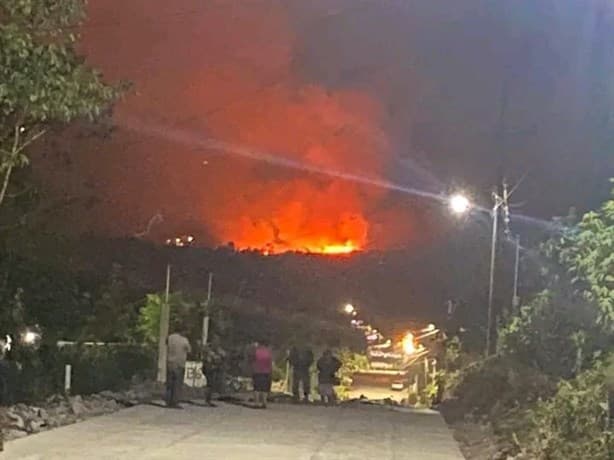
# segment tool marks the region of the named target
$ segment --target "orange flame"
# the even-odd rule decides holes
[[[339,244],[328,245],[323,247],[321,252],[324,254],[332,254],[330,255],[339,254],[350,254],[358,250],[354,243],[349,241],[344,244],[339,245]]]
[[[338,255],[348,255],[362,250],[351,242],[347,242],[344,244],[335,244],[320,246],[311,246],[299,248],[272,248],[268,245],[265,249],[260,249],[261,253],[266,256],[288,252],[295,252],[309,254]]]
[[[343,196],[339,196],[339,202],[323,206],[322,203],[332,202],[329,191],[318,191],[323,194],[320,200],[314,200],[314,191],[301,186],[300,182],[294,181],[287,186],[298,194],[302,199],[293,203],[277,203],[275,198],[270,196],[263,197],[266,211],[260,218],[243,216],[227,230],[229,236],[236,235],[232,240],[236,248],[243,249],[252,249],[260,251],[265,255],[278,254],[288,252],[334,255],[348,255],[366,248],[369,224],[358,210],[350,213],[342,211],[342,207],[347,203]],[[285,197],[279,196],[280,201]]]
[[[346,241],[345,243],[333,244],[320,244],[316,242],[311,244],[307,243],[294,245],[289,243],[287,244],[268,244],[261,248],[254,248],[266,256],[288,252],[295,252],[309,254],[338,255],[348,255],[362,250],[362,247],[352,241]]]

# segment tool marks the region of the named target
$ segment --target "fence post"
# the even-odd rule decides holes
[[[66,364],[65,366],[64,383],[64,391],[67,396],[69,396],[71,391],[72,371],[72,367],[70,364]]]

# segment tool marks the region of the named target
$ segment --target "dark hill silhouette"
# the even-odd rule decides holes
[[[391,327],[401,321],[417,320],[438,321],[445,319],[447,299],[459,300],[464,307],[458,312],[464,323],[479,324],[482,320],[487,278],[488,245],[483,240],[483,236],[467,235],[444,246],[382,252],[367,252],[341,257],[289,253],[267,257],[257,252],[237,251],[230,248],[167,247],[136,239],[83,239],[73,245],[72,268],[105,276],[115,263],[121,266],[122,276],[134,292],[145,293],[163,290],[166,264],[172,265],[172,291],[206,292],[208,272],[214,272],[214,298],[244,300],[293,313],[312,313],[322,317],[338,314],[338,307],[351,301],[382,327]],[[512,276],[500,276],[498,297],[503,302],[511,296],[509,289]],[[506,266],[500,271],[509,275],[511,258],[506,256]]]

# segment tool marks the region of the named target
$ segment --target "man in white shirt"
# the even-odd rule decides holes
[[[167,341],[167,364],[166,387],[166,402],[168,407],[178,407],[179,396],[180,390],[183,384],[185,368],[188,353],[192,352],[188,339],[177,332],[168,336]]]

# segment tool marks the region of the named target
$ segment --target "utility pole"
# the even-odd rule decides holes
[[[489,279],[488,304],[486,344],[485,355],[489,356],[492,350],[492,340],[496,332],[496,324],[494,311],[494,293],[495,285],[496,257],[498,244],[499,222],[499,217],[500,209],[503,208],[504,214],[505,232],[509,233],[509,224],[510,220],[508,200],[509,198],[508,186],[505,180],[503,180],[502,187],[502,196],[493,191],[493,199],[494,203],[492,211],[492,225],[491,248]]]
[[[486,344],[486,348],[485,352],[486,356],[489,356],[491,351],[492,321],[493,311],[494,289],[495,268],[496,260],[497,241],[498,231],[498,218],[500,202],[497,194],[493,192],[493,197],[495,201],[492,211],[492,226],[491,249],[490,264],[489,281],[488,302],[487,321]]]
[[[170,279],[171,269],[170,264],[167,264],[166,273],[166,279],[165,296],[163,304],[161,305],[160,320],[158,358],[158,370],[157,381],[161,383],[166,382],[167,338],[169,333],[170,311],[169,301],[170,289]]]
[[[211,304],[212,296],[213,272],[210,272],[208,279],[208,290],[205,310],[203,318],[202,331],[202,345],[205,346],[208,342],[210,315],[209,309]]]
[[[493,193],[492,226],[491,251],[490,262],[488,304],[486,346],[485,355],[489,356],[491,352],[491,341],[493,338],[493,319],[494,285],[496,265],[496,256],[498,241],[498,227],[499,209],[503,203],[507,203],[507,189],[505,179],[506,151],[505,145],[506,123],[506,117],[508,108],[509,96],[509,76],[507,71],[503,77],[503,82],[499,102],[499,110],[494,139],[495,146],[495,151],[498,151],[497,186]]]

